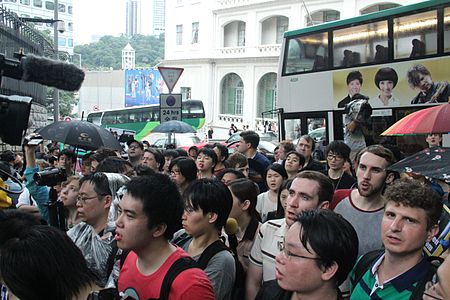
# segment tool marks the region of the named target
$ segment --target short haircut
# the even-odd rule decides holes
[[[177,151],[179,155],[179,157],[188,157],[188,155],[187,151],[181,148],[176,148],[175,151]]]
[[[383,67],[385,68],[380,68],[375,75],[374,80],[375,84],[377,88],[381,88],[379,86],[380,81],[392,81],[393,83],[393,87],[395,87],[398,81],[398,76],[396,72],[393,68],[387,67]]]
[[[0,247],[8,240],[15,237],[19,233],[33,226],[40,225],[45,225],[45,221],[37,216],[22,210],[12,209],[2,209],[0,212]]]
[[[409,85],[413,88],[419,86],[419,85],[421,81],[421,75],[427,75],[431,77],[431,74],[427,68],[422,65],[418,64],[410,68],[407,72],[407,76]]]
[[[260,137],[259,136],[256,132],[252,131],[244,131],[240,133],[240,135],[244,140],[246,143],[250,143],[251,144],[251,148],[256,149],[257,149],[260,141]]]
[[[293,143],[290,141],[285,140],[281,141],[279,145],[278,146],[278,147],[281,146],[284,148],[284,152],[287,153],[291,151],[295,151],[295,147]]]
[[[199,179],[192,182],[184,193],[184,200],[186,207],[190,207],[195,210],[202,209],[204,215],[211,212],[217,214],[217,219],[214,225],[220,231],[225,225],[232,208],[233,202],[231,193],[225,184],[215,179],[210,179],[202,178],[204,179]]]
[[[377,145],[372,145],[362,149],[363,150],[359,151],[356,157],[356,165],[358,166],[360,162],[361,156],[365,153],[371,153],[375,155],[383,158],[387,161],[388,165],[386,166],[389,166],[396,162],[395,158],[392,152],[388,149],[382,146],[383,145],[375,144]]]
[[[165,159],[163,154],[158,150],[153,148],[149,148],[144,151],[144,152],[148,152],[152,154],[153,154],[154,157],[156,162],[159,163],[159,167],[158,170],[161,171],[162,171],[165,163]]]
[[[231,182],[228,187],[231,191],[236,197],[240,203],[244,203],[245,200],[249,200],[250,204],[247,210],[248,214],[255,217],[260,220],[259,214],[257,213],[256,209],[258,190],[257,192],[257,187],[254,182],[246,178],[240,178]]]
[[[335,155],[339,155],[346,159],[350,157],[351,149],[345,142],[338,140],[334,140],[336,141],[332,141],[326,148],[325,154],[328,155],[329,152],[333,152]]]
[[[346,81],[347,85],[354,80],[358,80],[362,86],[363,82],[363,78],[361,72],[357,71],[351,71],[347,76]]]
[[[10,165],[6,162],[4,161],[0,161],[0,170],[4,172],[0,172],[0,178],[4,181],[5,181],[10,177],[9,175],[13,175],[11,173],[11,169]],[[6,174],[10,174],[8,175]]]
[[[299,239],[307,251],[311,252],[310,248],[316,253],[319,258],[315,263],[320,267],[330,267],[334,262],[338,266],[337,270],[333,278],[336,282],[337,286],[343,283],[352,269],[356,262],[358,254],[358,247],[359,245],[357,233],[351,224],[344,218],[340,215],[328,210],[317,209],[313,210],[307,210],[298,215],[296,221],[301,225],[301,229]]]
[[[315,181],[319,184],[319,189],[318,194],[319,200],[319,204],[323,202],[327,201],[331,202],[334,192],[334,187],[332,182],[330,178],[322,173],[321,173],[317,171],[313,171],[305,170],[306,171],[302,171],[296,175],[294,179],[300,178],[307,179]]]
[[[312,137],[307,134],[303,135],[299,138],[298,143],[299,144],[301,139],[305,139],[308,143],[312,144],[312,146],[311,150],[314,151],[315,149],[315,141]]]
[[[193,145],[194,146],[190,146],[188,150],[188,152],[191,152],[191,150],[195,150],[197,153],[198,151],[199,150],[197,146]]]
[[[156,172],[153,169],[146,165],[141,164],[137,164],[133,169],[137,176],[144,176],[153,174]]]
[[[0,160],[6,162],[11,162],[15,160],[15,154],[14,152],[10,150],[6,150],[0,154]]]
[[[205,148],[200,149],[198,153],[198,155],[202,154],[211,158],[213,162],[214,166],[216,163],[217,165],[218,159],[217,155],[213,149],[208,147],[203,147]]]
[[[107,157],[99,163],[96,169],[96,172],[115,173],[119,173],[123,174],[126,170],[126,166],[133,168],[132,164],[128,161],[122,158],[116,157]]]
[[[99,148],[91,157],[91,159],[96,161],[99,163],[103,160],[108,157],[117,157],[117,155],[115,151],[111,149],[107,148]]]
[[[87,182],[91,183],[94,187],[94,190],[98,196],[105,196],[109,195],[112,196],[112,193],[110,189],[109,184],[108,177],[102,172],[95,172],[97,173],[90,174],[82,177],[79,182],[80,186],[81,187],[83,183]]]
[[[247,166],[248,164],[248,160],[246,156],[241,153],[237,152],[236,152],[229,156],[229,157],[226,162],[229,167],[231,168],[235,168],[236,166],[241,167]]]
[[[223,161],[227,160],[229,156],[229,152],[227,147],[224,145],[219,143],[215,143],[214,146],[215,147],[218,149],[222,157]]]
[[[67,300],[79,298],[79,292],[90,286],[94,279],[94,275],[89,269],[81,251],[64,232],[54,227],[43,225],[36,225],[17,233],[16,237],[9,240],[2,247],[0,259],[0,266],[2,279],[11,292],[21,299],[58,299]],[[56,273],[58,278],[54,279]]]
[[[164,151],[163,154],[164,157],[169,157],[176,158],[180,156],[178,152],[176,150],[172,149],[168,149]]]
[[[136,199],[142,201],[143,205],[143,211],[148,219],[147,227],[151,229],[160,224],[166,224],[166,229],[163,236],[169,241],[173,236],[174,232],[181,228],[181,218],[183,211],[183,203],[180,194],[176,185],[171,181],[169,177],[163,174],[156,173],[146,176],[136,177],[132,179],[127,183],[125,185],[126,192]]]
[[[226,168],[222,170],[216,177],[218,180],[222,180],[225,174],[229,174],[230,173],[235,175],[237,179],[246,178],[244,174],[240,171],[233,168]]]
[[[400,204],[407,207],[418,208],[425,210],[427,217],[427,229],[429,229],[439,221],[442,211],[442,204],[439,196],[430,186],[422,184],[415,180],[397,180],[392,185],[388,186],[384,194],[385,203],[392,202],[398,205]]]
[[[284,169],[286,161],[286,159],[289,157],[287,156],[293,155],[297,156],[299,159],[299,164],[302,168],[305,163],[305,157],[301,154],[298,152],[294,150],[295,151],[291,151],[286,154],[286,158],[283,160],[282,165]]]
[[[76,162],[77,156],[74,151],[73,151],[69,149],[65,149],[61,151],[60,151],[58,155],[58,160],[63,155],[64,155],[69,158],[70,158],[71,162],[74,163]]]
[[[269,170],[271,170],[279,174],[284,178],[282,179],[287,179],[288,177],[288,176],[285,169],[281,164],[277,163],[272,163],[267,167],[265,171],[265,176],[263,177],[266,177]]]
[[[197,168],[195,162],[191,158],[185,157],[178,157],[174,159],[170,163],[169,167],[169,171],[171,171],[174,166],[178,167],[180,172],[185,178],[187,182],[191,182],[197,178]]]

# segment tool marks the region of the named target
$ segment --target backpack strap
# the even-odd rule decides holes
[[[217,253],[225,250],[230,251],[230,249],[219,239],[208,246],[203,252],[197,262],[198,266],[203,270],[206,269],[208,263],[211,258]]]
[[[169,297],[171,286],[176,277],[182,272],[188,269],[193,268],[198,268],[197,262],[190,257],[181,257],[174,262],[167,272],[163,280],[161,287],[159,300],[167,300]]]
[[[354,287],[361,279],[367,270],[369,268],[376,258],[380,257],[380,256],[384,251],[384,249],[379,249],[381,250],[376,250],[369,252],[361,257],[359,261],[357,263],[355,267],[354,274],[354,279],[350,281],[353,286]]]

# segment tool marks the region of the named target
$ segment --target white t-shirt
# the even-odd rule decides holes
[[[25,186],[23,191],[19,196],[18,201],[16,207],[18,208],[23,205],[30,205],[37,206],[37,204],[33,198],[30,194],[29,190],[28,190]]]
[[[269,198],[269,191],[262,193],[258,195],[257,200],[256,210],[260,215],[263,223],[267,220],[267,216],[269,212],[276,211],[277,209],[277,203],[272,202]]]

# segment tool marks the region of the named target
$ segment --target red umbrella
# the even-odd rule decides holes
[[[387,136],[392,135],[408,135],[417,134],[440,133],[446,133],[450,132],[450,103],[435,106],[417,111],[406,116],[394,124],[382,133],[381,135]]]

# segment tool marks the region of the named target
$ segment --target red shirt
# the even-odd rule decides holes
[[[118,284],[119,291],[138,300],[147,299],[151,298],[155,299],[159,298],[161,285],[164,278],[171,265],[179,258],[189,256],[189,255],[177,246],[177,250],[170,255],[160,268],[150,275],[145,275],[141,274],[136,265],[137,261],[137,256],[132,250],[127,256],[119,275]],[[169,296],[169,300],[182,299],[214,299],[214,294],[211,283],[204,272],[198,268],[191,268],[180,273],[175,279],[172,284]]]

